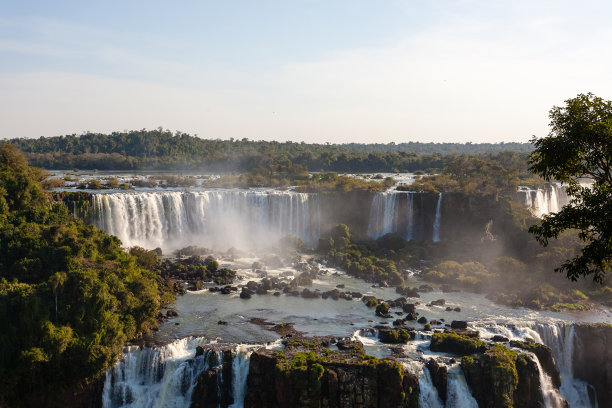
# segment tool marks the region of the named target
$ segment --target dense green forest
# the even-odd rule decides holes
[[[115,132],[108,135],[91,133],[33,139],[22,138],[8,140],[23,152],[31,165],[48,169],[98,169],[103,170],[158,169],[185,169],[219,171],[247,171],[254,168],[289,162],[307,167],[311,171],[360,172],[405,172],[441,168],[447,155],[468,154],[488,155],[509,151],[520,153],[525,157],[533,148],[530,143],[471,144],[451,143],[351,144],[311,144],[291,142],[205,139],[178,132],[174,133],[159,129],[122,132]]]
[[[121,249],[119,240],[94,227],[72,217],[66,206],[49,200],[39,184],[45,176],[42,171],[28,166],[25,159],[12,145],[0,145],[0,323],[0,406],[38,405],[43,406],[62,406],[62,399],[74,395],[78,388],[96,380],[117,358],[125,342],[148,330],[153,325],[160,306],[171,298],[156,273],[144,268],[138,258]]]

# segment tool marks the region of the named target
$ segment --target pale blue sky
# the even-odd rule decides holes
[[[547,110],[580,92],[592,92],[612,100],[612,22],[612,3],[603,1],[410,1],[406,0],[186,1],[0,1],[0,137],[32,137],[98,131],[163,127],[208,137],[289,140],[312,142],[467,141],[477,142],[528,141],[533,133],[541,137],[547,133]]]

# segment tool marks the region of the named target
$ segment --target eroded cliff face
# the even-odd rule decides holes
[[[275,352],[264,348],[254,351],[251,357],[244,408],[265,407],[357,407],[418,407],[418,378],[407,372],[399,363],[389,360],[382,360],[366,356],[361,343],[351,341],[341,342],[337,350],[331,350],[325,347],[325,340],[303,338],[288,341],[285,350]]]
[[[596,324],[580,323],[574,325],[576,340],[573,352],[573,369],[574,377],[586,381],[594,387],[597,393],[598,406],[602,407],[609,406],[612,400],[612,325],[608,324]]]

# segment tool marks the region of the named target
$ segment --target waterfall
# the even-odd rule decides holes
[[[428,368],[423,367],[421,375],[419,377],[419,408],[443,408],[444,406],[439,396],[436,388],[433,384]]]
[[[218,392],[220,393],[223,382],[222,375],[223,351],[205,350],[203,354],[195,358],[196,346],[202,343],[202,338],[188,338],[179,340],[159,348],[137,347],[128,347],[124,353],[122,360],[107,372],[102,396],[104,408],[153,408],[162,407],[185,408],[191,405],[193,392],[199,377],[205,370],[216,370],[218,374]],[[231,391],[234,401],[231,407],[239,408],[243,407],[251,352],[249,346],[239,345],[236,349],[235,356],[232,362],[232,382]]]
[[[561,323],[558,324],[537,324],[535,327],[541,338],[543,343],[551,347],[555,361],[561,373],[561,382],[560,393],[571,406],[590,408],[596,408],[598,403],[590,401],[589,392],[590,385],[587,382],[574,378],[573,368],[574,348],[576,339],[574,326]]]
[[[524,203],[536,217],[541,217],[548,214],[558,212],[563,206],[568,205],[570,201],[564,187],[558,183],[552,183],[543,189],[533,189],[523,186],[519,187],[517,193],[520,201]]]
[[[433,225],[433,232],[432,239],[435,243],[440,241],[440,231],[441,211],[442,193],[439,193],[438,201],[437,202],[436,206],[435,219]]]
[[[468,386],[462,369],[460,365],[456,364],[449,369],[447,383],[447,395],[446,408],[478,408],[477,401],[474,399]]]
[[[375,239],[389,233],[397,233],[403,236],[407,241],[414,240],[432,239],[436,242],[440,240],[441,206],[442,194],[438,194],[435,209],[431,200],[432,195],[427,193],[406,192],[393,190],[379,193],[374,196],[371,204],[368,225],[368,237]]]
[[[408,211],[408,223],[406,237],[405,237],[407,241],[409,241],[413,239],[414,233],[414,194],[412,193],[408,193],[408,203],[407,207]]]
[[[542,399],[546,408],[565,408],[565,401],[557,389],[553,386],[551,378],[543,369],[537,357],[534,353],[528,352],[521,350],[522,353],[528,354],[537,367],[539,376],[540,390],[542,395]]]
[[[396,213],[399,194],[390,191],[376,194],[371,205],[368,229],[368,234],[370,237],[377,238],[391,232],[395,232],[397,216]]]
[[[295,235],[310,245],[318,240],[320,225],[320,212],[317,197],[310,194],[285,191],[222,190],[188,192],[145,192],[97,194],[93,195],[93,224],[118,237],[126,247],[139,246],[150,248],[174,249],[191,245],[224,249],[235,247],[248,249],[256,245],[272,245],[280,238],[287,235]]]
[[[196,345],[202,340],[198,339],[182,339],[163,347],[157,348],[148,348],[128,347],[121,360],[112,368],[107,371],[103,394],[103,408],[124,407],[177,407],[188,407],[191,401],[191,394],[201,372],[208,368],[208,355],[193,358]]]
[[[234,402],[230,407],[233,408],[243,408],[245,395],[247,390],[247,378],[249,370],[251,352],[247,346],[239,345],[236,350],[236,355],[233,360],[232,365],[233,376],[232,383],[232,391]]]

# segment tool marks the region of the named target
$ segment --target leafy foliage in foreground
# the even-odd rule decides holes
[[[28,405],[30,396],[51,406],[59,403],[44,398],[53,395],[59,398],[69,388],[96,378],[115,361],[126,341],[149,329],[160,306],[161,295],[156,274],[139,266],[135,257],[123,251],[117,238],[107,235],[101,230],[73,218],[64,205],[47,202],[39,184],[39,171],[28,166],[11,145],[2,145],[0,151],[0,394],[12,405]]]
[[[594,281],[602,282],[605,274],[609,272],[612,262],[612,101],[607,101],[592,94],[582,94],[566,101],[566,106],[553,108],[550,112],[551,124],[551,131],[548,137],[532,140],[537,149],[530,156],[531,170],[547,180],[556,179],[568,184],[567,192],[572,198],[572,205],[564,207],[560,212],[545,217],[539,225],[533,226],[530,230],[542,245],[548,245],[549,238],[556,238],[564,231],[571,228],[579,230],[579,237],[586,244],[579,254],[567,260],[556,270],[567,274],[568,279],[576,280],[580,277],[592,275]],[[589,177],[594,183],[590,186],[582,186],[578,179],[582,177]]]

